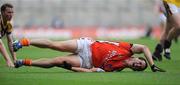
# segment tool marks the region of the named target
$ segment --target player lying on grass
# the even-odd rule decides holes
[[[57,57],[49,59],[43,59],[45,58],[35,60],[27,59],[21,60],[17,60],[15,64],[16,69],[17,68],[23,66],[33,66],[45,68],[50,68],[55,66],[59,67],[63,67],[63,68],[78,72],[90,72],[107,71],[105,72],[119,71],[123,70],[125,68],[129,68],[135,71],[142,71],[146,69],[148,65],[147,64],[145,59],[141,57],[137,58],[132,55],[134,54],[138,54],[143,53],[147,60],[153,72],[159,71],[161,72],[165,72],[165,71],[159,68],[154,64],[150,50],[146,46],[138,44],[133,44],[125,42],[118,42],[100,41],[96,41],[89,38],[83,38],[70,40],[64,41],[53,41],[42,39],[34,39],[30,40],[26,38],[24,38],[19,41],[15,41],[13,45],[14,45],[15,51],[16,51],[24,46],[28,46],[30,45],[42,48],[49,48],[55,50],[57,50],[63,52],[68,52],[73,53],[70,55]]]
[[[180,14],[178,10],[177,6],[180,6],[179,4],[180,2],[177,0],[163,0],[162,5],[162,10],[164,14],[164,15],[161,16],[163,17],[162,20],[164,24],[164,29],[162,33],[161,40],[160,38],[160,43],[157,44],[155,48],[155,50],[153,54],[153,59],[156,60],[162,61],[162,53],[164,48],[164,57],[167,59],[171,59],[170,55],[170,51],[171,43],[173,39],[178,37],[180,34]]]

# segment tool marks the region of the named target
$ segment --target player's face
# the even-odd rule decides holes
[[[132,68],[135,69],[142,69],[146,67],[146,64],[144,60],[141,60],[137,58],[133,61],[132,66]]]
[[[13,15],[13,9],[9,7],[6,7],[5,11],[2,13],[4,18],[6,19],[4,20],[10,21],[12,19]]]

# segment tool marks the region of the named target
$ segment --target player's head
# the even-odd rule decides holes
[[[2,5],[1,8],[1,13],[3,17],[3,19],[8,20],[6,21],[10,21],[12,19],[13,13],[13,5],[9,4],[10,3],[6,3]]]
[[[137,58],[133,58],[131,62],[132,62],[131,65],[131,67],[130,68],[134,71],[144,71],[147,67],[148,66],[146,61],[143,57],[139,57]]]

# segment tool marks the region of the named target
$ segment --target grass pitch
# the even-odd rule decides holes
[[[177,44],[173,43],[171,51],[172,53],[172,60],[168,60],[163,57],[163,61],[159,62],[155,61],[156,65],[166,70],[168,72],[163,73],[159,72],[155,73],[151,72],[150,68],[147,69],[143,72],[134,72],[129,69],[124,70],[120,72],[116,72],[98,73],[84,73],[72,72],[61,68],[53,67],[55,68],[46,69],[34,67],[22,67],[17,69],[13,68],[9,68],[5,66],[4,58],[3,60],[1,55],[0,60],[0,85],[148,85],[179,85],[180,83],[180,42]],[[17,55],[18,59],[29,58],[35,59],[42,58],[49,58],[64,55],[66,55],[66,53],[59,52],[46,49],[42,49],[34,47],[28,47],[22,49],[17,52]],[[135,43],[139,43],[144,44],[150,47],[151,51],[153,50],[157,42],[158,41],[151,39],[147,38],[143,38],[145,39],[132,40],[129,42]]]

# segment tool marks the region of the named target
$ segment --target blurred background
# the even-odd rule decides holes
[[[14,5],[14,17],[12,21],[14,28],[14,34],[16,38],[26,37],[33,38],[58,38],[65,39],[81,37],[105,38],[112,39],[110,38],[127,39],[135,39],[140,38],[145,36],[149,37],[158,38],[160,33],[158,22],[157,1],[153,0],[0,0],[0,6],[4,3],[10,3]]]

